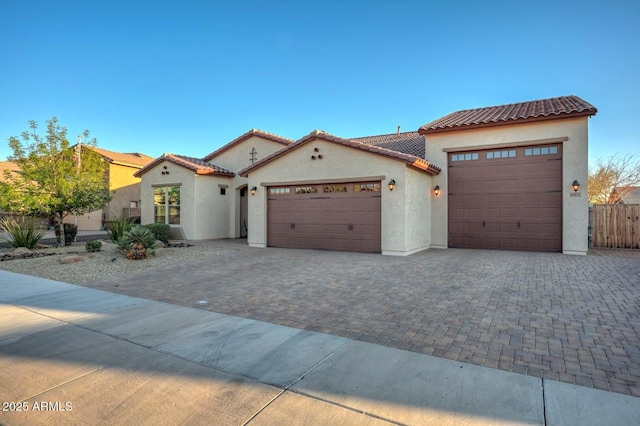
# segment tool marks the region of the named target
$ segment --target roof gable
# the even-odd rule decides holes
[[[159,157],[134,174],[135,177],[139,177],[162,162],[167,161],[192,171],[198,175],[212,175],[230,177],[234,177],[236,173],[197,158],[189,157],[175,154],[165,153],[163,156]]]
[[[421,158],[425,158],[425,137],[416,131],[414,132],[406,132],[363,137],[351,138],[352,140],[365,143],[370,145],[377,146],[391,150],[408,154]]]
[[[257,129],[252,129],[211,153],[202,158],[205,161],[209,161],[226,151],[248,139],[253,136],[257,136],[271,141],[279,143],[286,146],[294,143],[295,141],[281,136],[270,133]]]
[[[597,108],[575,95],[488,107],[458,111],[424,125],[419,129],[419,133],[423,135],[451,131],[463,130],[509,124],[585,116],[591,116],[597,114]]]
[[[240,171],[238,174],[243,177],[247,177],[249,173],[261,167],[314,140],[318,139],[352,148],[369,152],[375,154],[382,155],[394,160],[401,161],[412,167],[423,171],[429,174],[436,175],[440,173],[440,168],[417,156],[392,150],[378,146],[354,140],[341,138],[316,129],[308,135],[278,151],[264,158],[252,165]]]

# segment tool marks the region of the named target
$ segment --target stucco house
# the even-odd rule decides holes
[[[615,187],[613,190],[609,200],[609,204],[640,204],[640,187],[636,186],[624,186],[620,187]]]
[[[104,223],[113,217],[121,217],[140,216],[140,193],[141,179],[133,174],[155,159],[142,153],[120,153],[83,144],[82,149],[96,151],[108,165],[106,178],[109,183],[109,187],[113,194],[112,198],[105,208],[76,217],[71,214],[64,219],[65,223],[77,224],[79,231],[93,231],[102,229]],[[4,170],[8,170],[13,174],[21,172],[19,166],[13,162],[0,162],[0,182],[4,177]],[[75,145],[69,149],[76,149]]]
[[[317,130],[296,141],[253,129],[201,159],[166,153],[136,173],[142,180],[142,222],[168,222],[175,234],[190,239],[235,238],[247,236],[248,244],[255,247],[309,248],[407,255],[430,248],[479,248],[561,252],[569,254],[586,254],[588,246],[588,199],[587,195],[588,118],[598,113],[594,106],[575,95],[506,105],[458,111],[420,127],[417,131],[346,139]]]
[[[111,201],[102,209],[77,217],[78,231],[93,231],[102,229],[105,222],[109,221],[113,217],[121,217],[140,216],[140,206],[141,200],[140,193],[141,179],[134,176],[136,172],[155,159],[142,153],[119,153],[101,148],[83,145],[82,149],[89,149],[97,152],[108,165],[107,176],[109,187],[113,194]],[[76,223],[76,217],[71,215],[65,218],[64,223]]]

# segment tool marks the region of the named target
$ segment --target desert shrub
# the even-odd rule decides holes
[[[116,242],[117,247],[126,251],[127,258],[134,260],[146,259],[148,254],[155,255],[156,242],[156,238],[153,232],[147,228],[141,225],[135,225]]]
[[[35,220],[32,218],[25,218],[18,220],[14,218],[4,218],[0,220],[0,229],[9,235],[6,237],[0,237],[1,240],[10,244],[14,247],[25,247],[31,250],[35,248],[46,234],[47,230],[45,229],[38,229]]]
[[[67,223],[63,223],[63,229],[65,241],[65,245],[69,245],[74,242],[77,234],[77,226]],[[57,225],[55,231],[56,238],[59,244],[61,241],[60,230]]]
[[[102,246],[102,242],[98,240],[90,240],[92,241],[87,241],[85,244],[85,248],[87,252],[96,252],[100,251]]]
[[[168,244],[168,237],[170,230],[170,226],[166,224],[162,223],[149,223],[151,224],[143,225],[154,233],[156,239],[161,241]]]
[[[118,241],[127,233],[131,230],[134,225],[135,218],[131,217],[120,217],[118,218],[113,218],[107,225],[106,229],[108,234],[112,241],[117,244]]]

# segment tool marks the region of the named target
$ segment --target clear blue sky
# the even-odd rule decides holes
[[[68,128],[71,142],[87,127],[103,148],[124,152],[139,151],[155,157],[167,152],[202,157],[253,127],[297,139],[318,128],[346,138],[395,132],[398,124],[406,132],[456,110],[575,94],[595,105],[600,112],[590,120],[590,160],[618,152],[640,154],[640,0],[511,1],[300,1],[134,1],[57,1],[1,0],[0,11],[0,160],[10,154],[6,139],[28,129],[28,120],[35,119],[44,132],[45,120],[55,115]]]

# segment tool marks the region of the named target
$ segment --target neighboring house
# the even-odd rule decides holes
[[[610,198],[609,203],[614,204],[640,204],[640,187],[634,186],[625,186],[623,187],[617,187],[613,190]]]
[[[119,153],[100,148],[84,145],[82,149],[89,149],[98,153],[108,164],[107,176],[110,189],[113,193],[112,200],[102,209],[77,217],[78,231],[86,230],[90,231],[103,229],[104,224],[115,217],[140,217],[141,190],[141,180],[133,175],[139,170],[154,160],[154,158],[140,153]],[[64,223],[76,223],[76,218],[72,214],[65,218]]]
[[[190,239],[230,238],[243,237],[247,229],[248,244],[255,247],[309,248],[407,255],[429,248],[481,248],[561,252],[571,254],[586,254],[588,229],[587,164],[588,140],[588,118],[598,113],[596,108],[576,95],[455,112],[421,127],[418,131],[348,139],[317,131],[295,141],[257,130],[252,130],[202,159],[166,154],[136,173],[142,180],[142,222],[167,222],[177,234]],[[577,180],[581,187],[576,192],[571,186]]]
[[[98,153],[108,164],[107,176],[110,190],[113,191],[113,198],[104,209],[99,210],[77,217],[78,231],[89,231],[100,230],[106,221],[113,217],[140,217],[140,190],[141,180],[133,174],[155,159],[142,153],[119,153],[100,148],[84,145],[82,149],[89,149]],[[0,162],[0,179],[4,177],[4,169],[9,169],[19,173],[19,167],[14,162]],[[73,215],[69,215],[64,219],[64,223],[75,223],[77,218]],[[75,145],[70,148],[75,149]]]

